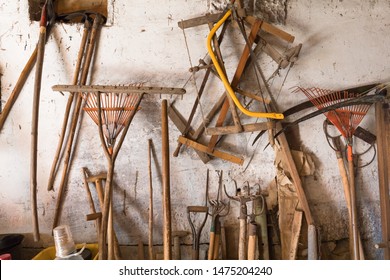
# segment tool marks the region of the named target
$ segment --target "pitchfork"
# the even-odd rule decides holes
[[[210,231],[210,239],[208,255],[208,260],[214,260],[218,258],[219,251],[219,247],[221,232],[221,224],[219,218],[227,216],[230,211],[230,200],[227,203],[222,200],[222,184],[223,170],[217,171],[219,178],[219,183],[218,188],[217,195],[216,199],[210,199],[207,192],[208,201],[211,206],[211,213],[208,214],[212,217]],[[209,170],[207,170],[207,182],[209,177]]]

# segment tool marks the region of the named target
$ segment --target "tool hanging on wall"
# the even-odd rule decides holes
[[[179,22],[179,27],[183,29],[188,54],[191,66],[190,70],[192,74],[196,89],[197,89],[194,75],[196,71],[203,69],[206,71],[201,87],[200,91],[197,90],[197,98],[187,123],[186,128],[179,138],[179,145],[175,152],[175,156],[179,153],[180,145],[184,142],[191,143],[191,147],[197,150],[215,157],[221,156],[215,148],[219,138],[222,135],[243,132],[251,132],[261,130],[268,130],[273,127],[267,122],[241,125],[239,115],[236,111],[237,107],[243,113],[253,117],[283,118],[282,114],[267,113],[267,108],[265,103],[266,112],[251,112],[241,104],[236,94],[243,94],[247,97],[253,97],[257,96],[239,88],[239,84],[242,76],[249,63],[250,59],[256,60],[256,57],[252,49],[254,44],[262,45],[264,49],[269,50],[268,55],[272,53],[274,58],[278,61],[278,68],[285,68],[298,56],[301,45],[290,50],[284,56],[280,55],[276,58],[278,52],[262,38],[261,32],[265,32],[277,38],[290,43],[294,40],[293,36],[265,22],[250,16],[246,16],[241,1],[232,1],[226,12],[215,15],[206,15],[206,16]],[[222,108],[220,113],[216,122],[216,127],[207,127],[215,113],[206,117],[201,106],[200,107],[202,115],[204,129],[207,135],[211,135],[209,143],[205,145],[199,142],[198,138],[189,136],[188,131],[194,115],[194,111],[198,105],[210,72],[214,74],[221,79],[226,89],[226,93],[222,95]],[[230,21],[234,21],[241,27],[240,29],[245,40],[245,46],[233,78],[231,83],[228,81],[224,67],[222,53],[220,46],[223,36]],[[184,30],[188,28],[208,23],[211,30],[207,39],[207,44],[208,52],[211,62],[208,64],[200,60],[201,65],[193,67]],[[229,109],[230,108],[233,118],[234,126],[223,126]],[[268,94],[271,95],[265,78],[259,66],[256,64],[257,73],[260,73]],[[244,26],[244,22],[252,27],[249,37],[247,37]],[[216,32],[223,24],[223,27],[217,39]],[[259,97],[253,99],[265,102],[265,98]],[[242,164],[242,161],[236,159],[235,163]],[[223,157],[222,159],[226,160],[226,153],[222,153]],[[259,88],[261,93],[261,87],[259,83]],[[233,5],[236,2],[237,7]]]
[[[99,244],[105,244],[99,250],[99,259],[107,259],[107,249],[105,245],[107,234],[109,214],[109,210],[112,204],[112,195],[113,191],[112,184],[115,162],[130,125],[138,109],[143,96],[148,93],[167,94],[184,94],[186,90],[174,88],[159,88],[135,86],[100,86],[102,85],[90,86],[58,85],[53,87],[54,91],[78,92],[85,100],[85,105],[84,109],[98,126],[99,130],[99,135],[107,161],[108,167],[108,171],[104,194],[104,204],[102,210],[102,221]],[[113,248],[113,241],[108,239],[110,250]],[[116,139],[121,134],[120,138],[117,142]]]
[[[352,253],[353,259],[358,260],[360,259],[358,224],[358,218],[356,194],[355,175],[353,159],[354,155],[353,146],[353,133],[368,111],[372,104],[373,103],[368,103],[364,104],[360,104],[352,106],[343,106],[333,110],[324,113],[328,120],[335,125],[345,139],[347,144],[347,157],[349,177],[348,177],[350,193],[350,205],[351,209],[350,214],[350,218],[352,222]],[[320,110],[331,106],[334,104],[340,103],[340,100],[351,100],[347,92],[332,91],[316,88],[305,88],[297,87],[294,92],[303,92],[311,102]]]
[[[384,87],[384,84],[375,83],[373,84],[365,85],[346,89],[338,90],[339,91],[348,92],[348,96],[352,98],[359,96],[360,98],[374,90],[378,90]],[[300,112],[307,109],[314,107],[314,104],[309,100],[304,102],[303,102],[292,107],[283,112],[283,116],[287,117]],[[375,135],[373,135],[367,131],[358,126],[354,134],[356,136],[368,143],[371,144],[375,141]],[[323,109],[320,111],[322,112],[316,111],[288,124],[288,126],[284,127],[284,131],[290,127],[299,123],[300,122],[304,121],[319,115],[327,111]],[[262,135],[265,131],[261,131],[254,139],[252,145],[254,145]],[[334,104],[335,108],[340,104]],[[339,103],[343,106],[342,104],[343,100]],[[333,107],[328,109],[330,110],[334,108]],[[366,102],[364,99],[362,102]]]

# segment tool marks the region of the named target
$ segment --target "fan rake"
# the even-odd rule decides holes
[[[85,101],[84,110],[99,127],[99,135],[108,164],[107,177],[104,192],[104,200],[102,212],[102,221],[99,236],[99,259],[113,259],[114,243],[113,227],[112,198],[113,190],[112,185],[115,161],[131,123],[139,107],[144,94],[177,94],[181,95],[185,93],[185,89],[156,87],[130,86],[107,86],[103,85],[87,86],[61,85],[55,85],[52,90],[63,92],[61,91],[75,92],[80,93]],[[106,245],[106,239],[108,244],[108,249]]]
[[[298,87],[292,92],[303,92],[312,103],[320,110],[328,108],[335,107],[335,109],[323,112],[327,118],[339,131],[346,141],[347,145],[347,157],[349,176],[350,204],[351,211],[349,213],[350,226],[353,229],[350,229],[351,251],[354,259],[360,259],[358,223],[357,215],[356,198],[355,179],[353,159],[353,135],[356,129],[367,113],[373,103],[364,103],[348,105],[339,107],[338,104],[347,101],[357,99],[363,95],[365,95],[367,92],[356,94],[349,91],[335,91],[313,87],[311,88],[306,88]]]

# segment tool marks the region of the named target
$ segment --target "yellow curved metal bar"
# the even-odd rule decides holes
[[[226,12],[226,13],[221,20],[217,22],[210,32],[207,38],[207,49],[215,68],[217,71],[228,93],[239,110],[246,115],[253,117],[260,118],[284,119],[284,115],[281,113],[273,113],[255,112],[245,109],[237,98],[228,80],[218,62],[214,53],[212,49],[211,42],[214,35],[219,28],[227,19],[231,14],[230,10]]]

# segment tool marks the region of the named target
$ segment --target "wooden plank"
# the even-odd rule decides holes
[[[184,137],[180,136],[179,137],[178,141],[184,145],[188,146],[195,149],[208,154],[212,156],[217,157],[224,160],[241,165],[243,165],[244,159],[221,151],[215,150],[213,152],[209,152],[207,146],[203,145]]]
[[[274,122],[261,122],[259,123],[245,124],[241,127],[244,129],[240,132],[248,132],[261,131],[270,129],[274,128]],[[232,134],[237,133],[236,128],[235,126],[223,126],[225,127],[220,127],[206,128],[206,134],[209,135],[221,135]]]
[[[295,211],[294,214],[291,229],[291,237],[289,251],[289,255],[288,259],[291,260],[295,260],[297,255],[299,238],[300,236],[302,224],[302,220],[303,214],[301,211]]]
[[[82,93],[80,92],[96,93],[96,92],[127,93],[136,93],[157,94],[182,95],[186,93],[185,89],[179,88],[156,87],[138,86],[122,86],[100,85],[54,85],[52,88],[53,91]]]
[[[281,151],[292,180],[301,206],[305,215],[306,220],[309,226],[315,223],[314,222],[310,209],[308,202],[306,198],[305,194],[299,174],[292,156],[290,148],[284,133],[282,133],[276,138],[279,142]],[[281,130],[282,126],[280,122],[276,122],[276,127],[277,131]]]
[[[214,23],[218,21],[223,14],[224,13],[219,13],[215,14],[207,14],[204,16],[202,16],[186,20],[179,21],[178,23],[178,27],[182,29],[185,29],[193,27],[202,25],[207,24],[211,22]]]
[[[261,30],[262,30],[270,34],[280,38],[288,42],[292,43],[295,39],[296,38],[292,35],[266,22],[260,20],[252,16],[248,16],[244,18],[245,21],[251,25],[252,25],[256,22],[260,21],[262,22],[261,26]]]
[[[184,118],[176,109],[173,105],[174,104],[171,104],[168,109],[168,115],[170,119],[175,125],[181,133],[185,133],[184,132],[186,129],[186,122]],[[191,135],[195,132],[193,130],[190,126],[188,133]]]
[[[390,152],[389,148],[390,142],[390,112],[388,104],[377,103],[375,108],[376,120],[377,147],[378,151],[377,155],[378,165],[378,176],[379,182],[380,202],[381,215],[382,231],[382,243],[388,245],[383,247],[385,260],[390,260],[390,248],[389,244],[390,240],[390,199],[389,195],[390,187],[390,180],[389,176],[390,172]]]

